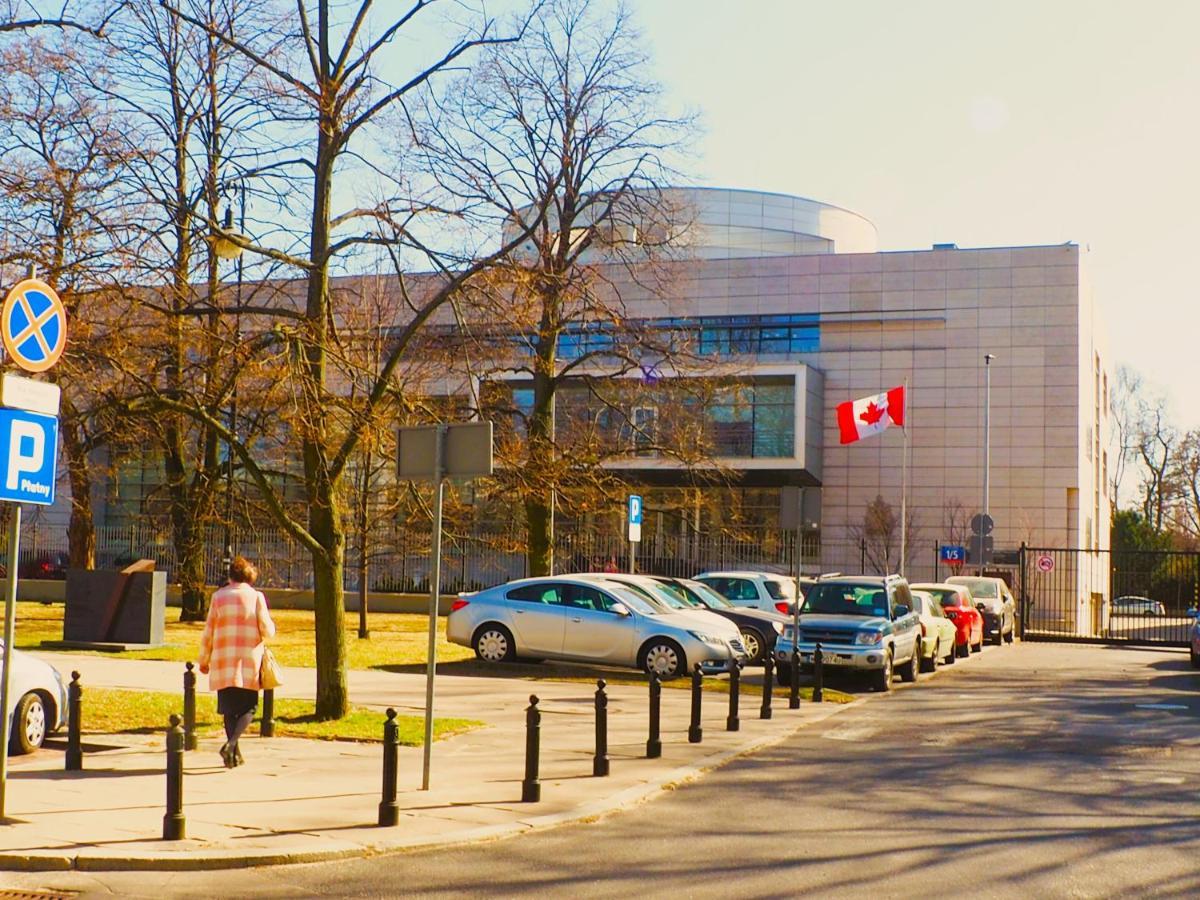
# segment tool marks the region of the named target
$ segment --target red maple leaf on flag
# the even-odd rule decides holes
[[[866,410],[860,414],[860,418],[868,425],[876,425],[882,418],[886,412],[887,406],[879,407],[872,401]]]

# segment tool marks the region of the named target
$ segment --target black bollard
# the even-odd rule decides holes
[[[800,654],[798,648],[794,646],[791,657],[791,674],[789,698],[789,709],[798,709],[800,706],[799,685],[800,663]]]
[[[650,759],[660,758],[662,754],[662,746],[660,736],[661,693],[661,683],[657,673],[651,673],[649,683],[649,734],[646,749],[646,757]]]
[[[81,706],[83,689],[80,683],[80,675],[79,671],[72,671],[68,690],[68,741],[65,759],[65,771],[80,771],[83,767],[83,760],[81,742],[81,721],[82,717]]]
[[[163,819],[163,840],[173,841],[186,839],[186,822],[183,812],[183,785],[184,733],[180,726],[181,720],[178,715],[172,714],[169,719],[170,723],[166,738],[167,811]]]
[[[184,749],[190,751],[197,749],[196,723],[196,675],[193,662],[187,662],[183,679],[183,690],[184,694],[183,709]]]
[[[275,733],[274,722],[274,689],[268,689],[263,691],[263,707],[260,728],[260,737],[266,738],[273,737]]]
[[[397,713],[395,709],[387,708],[384,726],[383,749],[383,774],[382,797],[378,810],[378,825],[383,828],[398,825],[399,810],[397,801],[398,757],[399,738],[398,733],[398,725],[395,720]]]
[[[696,663],[693,668],[691,684],[691,716],[688,734],[688,743],[701,743],[703,734],[701,724],[702,676],[700,664]]]
[[[606,692],[606,683],[604,679],[598,679],[595,697],[595,750],[593,764],[593,776],[598,777],[609,776],[610,766],[607,754],[607,712],[608,700]]]
[[[760,715],[760,719],[767,720],[771,719],[773,714],[772,707],[774,667],[773,654],[766,654],[764,660],[764,669]]]
[[[539,698],[535,695],[530,695],[530,704],[526,711],[526,756],[525,777],[522,783],[522,793],[521,802],[539,802],[541,798],[541,787],[539,779],[540,747],[540,724],[541,714],[538,706]]]
[[[740,731],[739,707],[741,661],[735,660],[732,664],[730,672],[729,708],[727,718],[726,730],[732,732]]]
[[[823,653],[820,642],[816,642],[814,653],[814,685],[812,698],[813,702],[823,702]]]

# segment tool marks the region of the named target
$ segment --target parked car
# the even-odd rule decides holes
[[[719,636],[729,641],[737,654],[735,658],[745,661],[746,657],[738,629],[733,623],[701,606],[697,606],[652,576],[623,573],[577,573],[571,577],[593,579],[602,583],[615,583],[635,592],[662,613],[676,613],[693,617],[699,625],[709,631],[716,630]]]
[[[923,591],[932,595],[939,600],[948,619],[954,623],[957,629],[956,640],[956,653],[961,658],[969,656],[972,650],[981,651],[983,643],[983,615],[976,607],[969,588],[965,585],[946,583],[923,583],[913,585],[911,589]]]
[[[449,641],[473,648],[478,658],[488,662],[509,662],[521,657],[587,662],[634,667],[668,678],[686,673],[695,662],[706,672],[726,671],[739,651],[727,635],[737,629],[714,616],[708,625],[698,612],[664,612],[632,590],[617,583],[576,576],[518,579],[474,593],[463,593],[453,602],[446,626]]]
[[[791,619],[781,613],[746,607],[737,607],[712,588],[698,581],[664,576],[655,576],[656,580],[677,591],[689,602],[730,620],[738,627],[749,666],[762,664],[767,655],[773,652],[776,640]]]
[[[895,671],[908,683],[918,678],[922,646],[918,616],[913,611],[909,585],[901,576],[845,576],[819,581],[809,589],[801,606],[798,647],[801,665],[811,666],[816,643],[821,642],[823,665],[869,671],[875,691],[890,691]],[[789,624],[777,641],[775,650],[777,678],[780,684],[790,684],[793,676],[791,657],[794,642],[793,627]]]
[[[1016,604],[1012,593],[1005,580],[995,577],[953,576],[947,579],[947,583],[963,585],[969,589],[976,606],[983,615],[984,634],[996,645],[1013,642],[1015,634]]]
[[[58,580],[65,580],[70,558],[67,553],[59,552],[44,552],[22,561],[18,568],[18,576],[20,580],[35,579]],[[0,563],[0,578],[6,578],[8,573],[6,565]]]
[[[947,617],[939,600],[932,593],[912,588],[913,610],[917,615],[920,622],[923,652],[921,660],[922,670],[931,672],[935,670],[940,662],[951,664],[956,661],[957,625]]]
[[[1112,599],[1112,615],[1166,616],[1166,610],[1162,602],[1139,596],[1123,596]]]
[[[771,573],[739,570],[735,571],[714,571],[698,574],[693,579],[711,587],[736,606],[754,608],[788,614],[792,612],[791,604],[797,597],[796,583],[792,577]]]
[[[61,674],[53,666],[18,650],[13,650],[9,708],[11,723],[9,750],[10,755],[19,755],[33,752],[42,746],[47,735],[59,730],[66,725],[67,699]]]

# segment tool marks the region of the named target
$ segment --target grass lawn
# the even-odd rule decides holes
[[[83,733],[88,734],[148,734],[166,731],[171,713],[182,715],[182,694],[174,693],[86,688],[83,697]],[[312,702],[308,700],[277,698],[275,702],[275,735],[329,740],[382,741],[385,716],[382,712],[354,706],[347,716],[338,721],[316,721],[312,715]],[[200,694],[197,698],[197,729],[199,734],[220,729],[223,721],[217,712],[214,695]],[[400,715],[397,719],[400,743],[406,746],[420,746],[423,738],[423,717]],[[434,718],[434,739],[440,739],[481,727],[483,723],[474,720],[451,718]],[[249,731],[257,733],[257,720]]]
[[[348,665],[355,669],[369,669],[386,665],[423,664],[426,658],[427,617],[415,614],[371,613],[369,622],[370,639],[360,640],[357,636],[358,612],[346,613],[346,642]],[[313,612],[297,610],[273,610],[272,615],[277,627],[277,636],[270,641],[271,649],[281,665],[315,667]],[[63,605],[21,601],[18,605],[15,647],[22,649],[42,649],[41,642],[62,640]],[[168,608],[164,636],[166,644],[159,649],[128,651],[110,655],[129,658],[185,662],[196,659],[204,623],[180,623],[177,609]],[[448,643],[445,639],[445,617],[439,619],[438,660],[450,662],[474,657],[471,649]],[[101,652],[71,650],[72,653]]]

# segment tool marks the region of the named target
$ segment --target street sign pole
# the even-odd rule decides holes
[[[5,605],[4,644],[0,672],[0,710],[8,710],[11,678],[11,656],[14,639],[17,590],[19,548],[21,521],[21,504],[13,504],[8,545],[8,564]],[[3,721],[0,731],[0,822],[6,821],[6,794],[8,770],[8,749],[11,736],[12,717],[5,714],[0,717]]]
[[[422,790],[430,790],[431,758],[433,731],[433,715],[437,630],[440,582],[442,526],[447,425],[437,425],[434,446],[434,507],[433,511],[428,638],[422,780]]]

